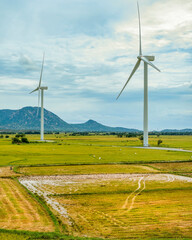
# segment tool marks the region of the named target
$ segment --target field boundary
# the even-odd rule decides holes
[[[4,233],[15,234],[23,236],[29,236],[28,240],[39,239],[47,239],[54,240],[52,239],[59,240],[105,240],[102,238],[96,238],[80,237],[76,237],[69,235],[65,235],[61,233],[53,232],[37,232],[29,231],[19,230],[15,230],[1,229],[0,227],[0,233]],[[187,239],[182,239],[185,240],[189,240]]]

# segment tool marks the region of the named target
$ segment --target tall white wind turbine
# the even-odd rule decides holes
[[[30,93],[30,94],[36,91],[38,91],[38,108],[39,110],[39,105],[40,97],[41,95],[41,129],[40,133],[41,137],[41,141],[44,141],[44,110],[43,106],[44,100],[44,90],[46,90],[49,88],[46,86],[41,86],[42,77],[44,64],[44,58],[45,54],[43,54],[42,66],[41,70],[39,83],[38,87],[31,92]]]
[[[144,130],[143,139],[143,146],[146,147],[148,146],[148,65],[149,65],[155,69],[160,72],[160,70],[153,64],[150,62],[155,60],[155,57],[153,56],[146,56],[142,54],[141,34],[141,27],[140,16],[139,5],[137,1],[138,16],[139,22],[139,56],[136,58],[138,59],[127,81],[119,94],[117,98],[118,99],[128,83],[131,78],[139,67],[142,60],[144,63],[144,121],[143,126]]]

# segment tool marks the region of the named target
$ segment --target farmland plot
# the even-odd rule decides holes
[[[188,177],[177,176],[170,174],[98,174],[96,175],[82,175],[21,177],[20,182],[30,190],[44,197],[48,204],[57,212],[61,219],[67,226],[69,233],[78,236],[101,237],[117,238],[125,239],[131,237],[139,238],[140,237],[190,237],[192,234],[192,207],[191,203],[192,195],[192,179]]]
[[[61,166],[57,166],[29,167],[19,167],[18,170],[21,173],[27,175],[61,175],[66,174],[64,175],[73,174],[90,174],[90,173],[94,174],[121,173],[149,173],[158,172],[158,170],[154,169],[154,168],[142,165],[131,164],[127,165],[122,165],[114,164],[110,165],[103,164],[99,165],[79,165]]]
[[[54,225],[46,210],[41,207],[38,202],[33,199],[19,183],[11,179],[0,178],[0,228],[9,229],[25,230],[40,231],[54,231]]]

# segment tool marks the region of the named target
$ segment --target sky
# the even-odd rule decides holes
[[[116,98],[127,80],[137,60],[139,53],[137,4],[135,0],[18,0],[0,0],[0,109],[19,109],[26,106],[38,106],[38,93],[28,94],[38,86],[40,75],[43,53],[45,51],[45,61],[42,82],[42,86],[49,86],[45,92],[44,107],[48,110],[53,112],[68,123],[81,123],[92,119],[105,125],[132,128],[143,130],[143,63],[139,68],[118,100]],[[149,130],[174,129],[192,128],[192,0],[139,0],[141,18],[142,44],[143,55],[150,55],[155,56],[154,64],[160,69],[160,73],[149,66]]]

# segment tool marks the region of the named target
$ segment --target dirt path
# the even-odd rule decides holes
[[[126,199],[124,204],[121,209],[127,209],[128,211],[128,212],[133,208],[136,197],[145,189],[145,182],[148,176],[144,177],[139,178],[138,182],[138,186],[136,190],[135,190],[129,195],[128,196]],[[141,187],[143,183],[143,187],[141,189]],[[130,201],[130,205],[129,203]]]

